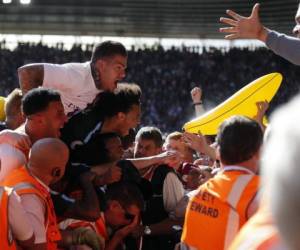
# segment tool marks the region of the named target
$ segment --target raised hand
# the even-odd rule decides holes
[[[186,132],[185,132],[183,136],[183,139],[186,144],[192,149],[199,152],[203,152],[202,153],[206,151],[206,147],[208,147],[207,143],[203,135],[199,134],[194,134]]]
[[[257,109],[257,113],[255,117],[258,119],[262,120],[264,115],[265,115],[266,112],[269,107],[269,105],[268,101],[261,101],[256,103]]]
[[[263,131],[264,131],[266,127],[265,126],[263,123],[263,119],[266,112],[269,107],[269,105],[268,101],[265,100],[265,101],[256,102],[257,109],[257,113],[254,117],[253,119],[257,121],[261,127]]]
[[[226,13],[232,18],[221,17],[220,22],[231,26],[229,27],[220,28],[219,31],[222,33],[230,33],[224,37],[227,39],[235,39],[240,38],[257,39],[265,42],[266,40],[268,30],[261,24],[259,16],[259,9],[260,5],[258,3],[253,6],[251,15],[248,17],[242,16],[231,10],[227,10]]]
[[[184,142],[192,149],[198,152],[204,153],[206,155],[213,159],[216,159],[216,154],[215,149],[208,145],[205,138],[202,134],[194,134],[186,132],[185,132],[183,136]]]
[[[191,96],[193,103],[199,103],[201,102],[202,94],[202,89],[199,87],[194,87],[191,91]]]

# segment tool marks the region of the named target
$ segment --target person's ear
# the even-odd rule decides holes
[[[61,172],[62,172],[60,168],[57,167],[52,169],[51,175],[53,178],[57,178],[61,176]]]
[[[254,160],[257,162],[259,162],[261,157],[261,149],[259,149],[253,156]]]
[[[220,160],[219,161],[221,160],[220,155],[220,146],[218,145],[215,151],[216,151],[216,160]]]
[[[109,200],[107,204],[107,208],[113,211],[120,208],[120,205],[118,201],[114,200]]]
[[[100,59],[95,62],[95,66],[98,71],[103,72],[104,68],[105,68],[106,64],[105,60]]]
[[[45,118],[45,115],[41,113],[36,113],[38,114],[31,115],[28,117],[27,118],[27,119],[32,120],[36,121],[34,122],[40,124],[45,124],[43,123],[47,122]]]
[[[118,112],[117,117],[119,121],[124,121],[126,117],[125,113],[121,112]]]

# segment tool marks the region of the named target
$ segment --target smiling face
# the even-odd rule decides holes
[[[114,56],[101,59],[98,60],[95,65],[100,77],[100,79],[101,89],[105,91],[113,91],[117,86],[118,81],[122,80],[126,75],[125,71],[127,67],[127,57],[125,57],[121,55],[114,55]]]

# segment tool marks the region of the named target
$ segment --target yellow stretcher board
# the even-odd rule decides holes
[[[279,73],[272,73],[263,76],[255,80],[244,87],[222,103],[213,109],[207,112],[201,116],[190,121],[183,125],[183,129],[188,132],[194,133],[198,133],[200,132],[204,135],[213,135],[217,134],[218,128],[221,123],[226,119],[234,115],[243,115],[252,118],[257,114],[257,108],[256,103],[260,101],[266,101],[270,102],[278,90],[281,84],[282,80],[282,75]]]
[[[1,96],[0,97],[0,121],[4,121],[5,119],[5,110],[4,112],[5,98]]]

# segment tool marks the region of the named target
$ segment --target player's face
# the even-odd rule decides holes
[[[47,110],[44,111],[42,115],[43,115],[45,124],[45,133],[47,133],[47,136],[50,137],[59,138],[60,136],[60,130],[63,126],[67,120],[67,118],[64,112],[64,108],[61,102],[59,101],[54,101],[56,102],[51,102],[48,106]]]
[[[125,114],[125,119],[124,117],[123,125],[121,131],[121,135],[124,136],[128,135],[129,134],[129,130],[137,127],[140,122],[141,114],[141,109],[140,105],[136,105],[134,104],[128,113]]]
[[[121,80],[126,76],[126,72],[125,72],[127,65],[127,57],[125,57],[121,55],[116,55],[111,57],[99,60],[99,61],[96,65],[98,72],[99,70],[101,89],[102,89],[106,91],[112,91],[117,87],[117,83]]]
[[[141,109],[140,105],[133,104],[131,108],[128,113],[119,112],[117,116],[117,120],[115,122],[116,126],[114,132],[123,137],[129,134],[130,129],[132,129],[136,127],[140,122],[141,113]]]

